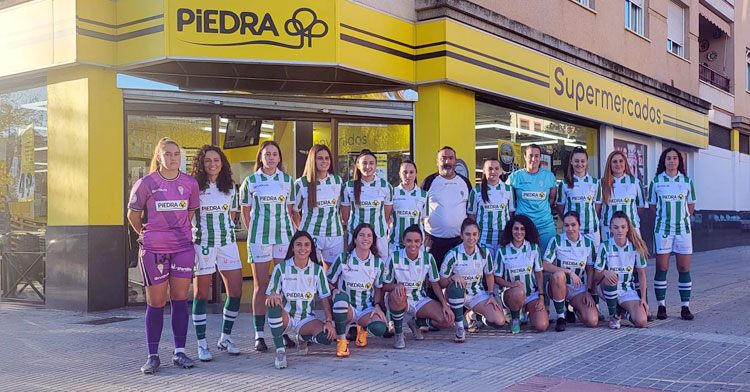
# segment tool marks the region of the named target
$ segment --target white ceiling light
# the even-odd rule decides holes
[[[575,142],[575,139],[568,138],[547,133],[531,130],[524,129],[510,126],[498,123],[492,123],[488,124],[480,124],[475,126],[475,129],[493,129],[491,128],[508,130],[512,133],[519,133],[536,136],[561,140],[568,142]]]

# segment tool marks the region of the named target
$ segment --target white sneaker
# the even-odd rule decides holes
[[[281,350],[276,352],[276,357],[274,363],[275,368],[278,369],[283,369],[287,367],[287,363],[286,354],[285,350]]]
[[[456,328],[456,333],[454,341],[457,343],[461,343],[465,342],[465,329],[463,328]]]
[[[207,362],[212,360],[212,356],[207,347],[203,347],[199,345],[198,346],[198,359],[203,362]]]
[[[401,333],[396,333],[395,336],[394,346],[393,347],[397,349],[401,349],[405,348],[405,340],[403,332]]]
[[[221,351],[227,351],[229,354],[236,355],[240,354],[240,352],[233,344],[233,342],[229,336],[228,336],[223,339],[220,338],[217,344],[218,349]]]
[[[408,327],[411,329],[413,336],[415,340],[424,340],[423,332],[422,332],[421,328],[417,326],[416,322],[416,318],[412,317],[407,322]]]

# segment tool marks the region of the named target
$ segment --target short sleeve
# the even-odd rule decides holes
[[[147,200],[150,196],[150,192],[148,191],[147,187],[144,183],[142,177],[134,184],[132,188],[128,205],[128,209],[136,211],[141,211],[145,210]]]
[[[557,236],[553,236],[550,240],[547,246],[545,253],[543,257],[543,260],[549,261],[550,263],[554,262],[556,258]]]
[[[602,202],[602,190],[601,181],[597,181],[597,187],[595,200],[595,204],[601,204]]]
[[[639,253],[636,253],[636,258],[635,268],[637,268],[642,269],[647,267],[647,262],[645,257]]]
[[[425,218],[429,216],[428,200],[427,193],[423,191],[422,192],[423,202],[422,206],[421,217]]]
[[[295,188],[293,180],[291,176],[288,176],[288,178],[286,182],[289,189],[289,194],[286,203],[288,205],[294,205],[296,200],[296,195]]]
[[[596,256],[596,252],[595,245],[593,241],[590,241],[590,245],[589,246],[590,252],[588,252],[588,255],[586,261],[586,265],[594,265],[595,260]]]
[[[689,188],[688,203],[686,204],[695,204],[697,200],[697,198],[695,192],[694,184],[692,179],[689,179]]]
[[[564,182],[560,182],[558,185],[557,189],[556,202],[557,205],[565,205],[566,203],[566,198],[564,193],[567,186],[564,186]]]
[[[429,268],[427,277],[430,282],[438,282],[440,279],[440,277],[436,261],[431,253],[427,252],[423,252],[425,253],[425,259],[428,263]]]
[[[499,248],[495,255],[494,261],[495,265],[495,270],[494,274],[499,277],[504,278],[504,264],[502,258],[502,254]]]
[[[348,182],[342,186],[341,206],[344,206],[348,207],[351,205],[352,199],[351,201],[351,196],[349,191],[350,189],[349,184],[350,186],[351,181]]]
[[[550,171],[545,169],[546,177],[546,188],[549,189],[553,188],[557,186],[557,180],[554,174]]]
[[[448,277],[451,275],[454,263],[456,262],[456,253],[454,250],[450,250],[447,254],[441,267],[440,274],[441,277]]]
[[[252,206],[251,197],[251,187],[250,176],[248,176],[243,182],[240,188],[240,206]]]
[[[320,298],[325,298],[330,297],[331,293],[327,282],[323,268],[321,266],[317,266],[317,288],[318,294]]]
[[[397,257],[398,251],[395,252],[391,253],[389,259],[386,261],[385,266],[384,274],[382,279],[383,283],[393,283],[394,276],[393,272],[394,266],[393,268],[394,260]]]
[[[239,196],[236,189],[235,189],[233,184],[231,195],[231,207],[230,211],[233,212],[238,212],[240,211],[239,202]]]
[[[475,187],[470,191],[469,196],[467,208],[467,214],[477,215],[478,211],[478,202],[479,198],[477,194],[477,188]]]
[[[384,205],[393,205],[394,190],[392,186],[384,180],[382,181],[384,181],[386,185],[385,192]]]
[[[334,262],[329,268],[327,276],[328,281],[332,284],[336,282],[339,278],[341,274],[342,266],[344,260],[347,256],[347,253],[342,253]]]
[[[606,247],[604,242],[600,246],[599,250],[594,267],[597,270],[604,270],[605,266],[606,266],[607,252]]]
[[[508,194],[509,192],[508,203],[508,211],[511,212],[515,212],[515,194],[512,187],[510,185],[506,185],[507,189]]]
[[[271,276],[270,283],[266,291],[266,295],[271,295],[269,294],[274,293],[281,294],[281,285],[282,269],[286,262],[278,263],[274,268]]]
[[[483,272],[486,274],[492,274],[494,271],[494,264],[492,255],[488,252],[486,248],[483,248],[483,252],[485,253],[486,261]]]
[[[294,205],[294,211],[301,211],[306,199],[305,195],[303,195],[303,189],[304,187],[303,178],[299,178],[299,179],[295,181],[294,186],[296,198],[296,201]]]
[[[654,181],[652,180],[649,186],[648,193],[648,198],[647,203],[650,204],[656,205],[657,203],[657,199]]]
[[[533,258],[535,258],[534,263],[534,270],[535,272],[539,272],[543,271],[543,267],[541,253],[541,247],[537,246],[533,249],[531,253]]]
[[[648,206],[644,192],[644,189],[640,181],[641,180],[635,179],[637,187],[636,208],[644,208],[648,207]]]
[[[199,186],[196,180],[191,178],[191,191],[189,196],[188,205],[188,209],[192,211],[196,210],[200,208],[200,191]]]
[[[382,288],[384,283],[386,263],[385,261],[380,259],[375,259],[377,260],[376,267],[376,276],[373,284],[375,288]]]

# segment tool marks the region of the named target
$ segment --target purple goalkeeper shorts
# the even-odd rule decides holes
[[[141,248],[139,251],[139,266],[143,280],[144,286],[151,286],[160,284],[168,281],[170,277],[192,279],[195,265],[195,251],[192,246],[188,249],[174,253],[155,253],[147,251]]]

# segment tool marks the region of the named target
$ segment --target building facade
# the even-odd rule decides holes
[[[0,47],[0,189],[5,201],[0,208],[2,298],[43,300],[50,307],[91,311],[143,302],[143,291],[134,262],[134,241],[125,221],[125,202],[131,185],[145,173],[156,141],[165,135],[179,142],[187,158],[204,143],[223,146],[238,182],[251,172],[258,147],[237,140],[254,133],[254,142],[271,139],[281,144],[286,170],[296,177],[302,174],[307,149],[316,142],[331,146],[340,174],[348,176],[356,152],[365,147],[377,153],[379,174],[395,184],[400,161],[414,158],[422,178],[435,170],[435,152],[443,145],[453,146],[468,177],[477,178],[484,158],[500,157],[507,172],[522,166],[521,152],[531,142],[544,146],[543,164],[560,178],[573,147],[585,147],[590,157],[589,174],[601,176],[609,152],[624,150],[632,169],[645,185],[653,177],[661,149],[671,145],[683,153],[699,199],[693,220],[696,250],[748,243],[742,223],[750,224],[750,96],[750,3],[732,0],[624,0],[620,3],[591,0],[476,1],[460,0],[374,1],[337,0],[253,2],[181,0],[104,2],[91,0],[0,0]],[[653,222],[646,213],[641,232],[648,241]]]

